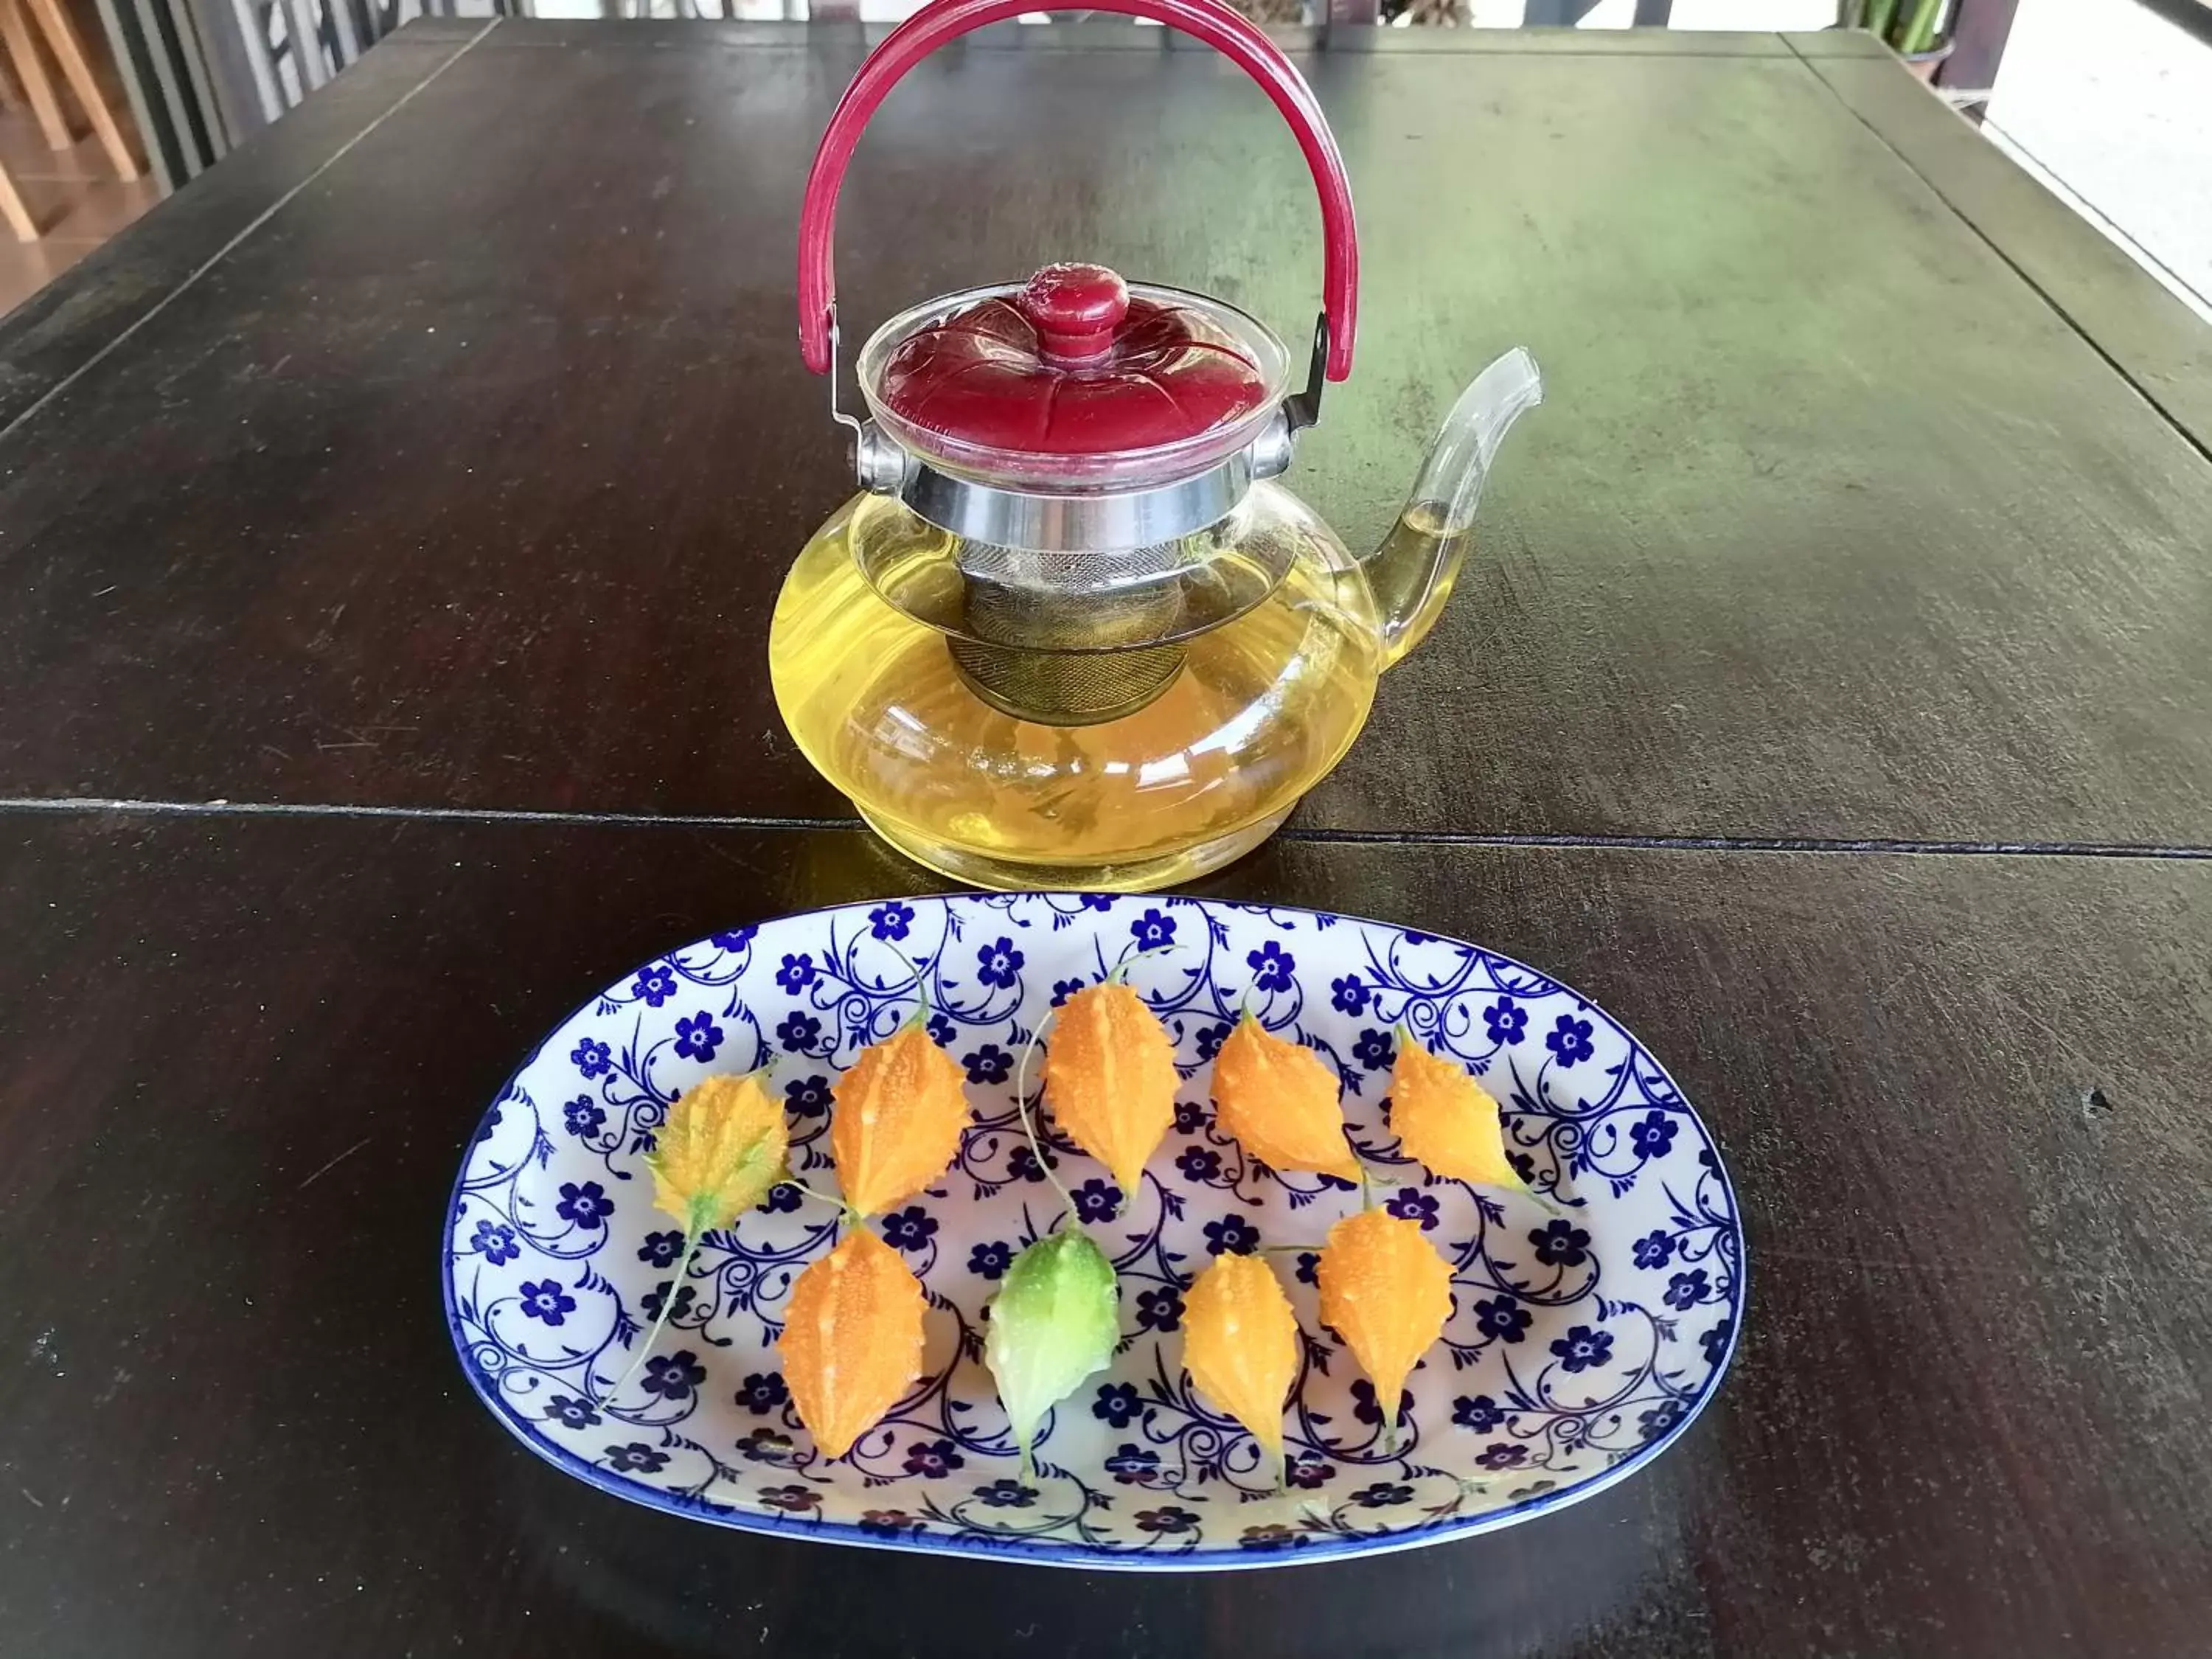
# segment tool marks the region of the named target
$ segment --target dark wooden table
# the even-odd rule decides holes
[[[805,161],[866,39],[858,28],[418,24],[0,325],[0,1644],[21,1654],[1580,1655],[2197,1655],[2212,1614],[2212,335],[1863,43],[1842,36],[1376,34],[1295,40],[1358,183],[1368,270],[1360,367],[1303,453],[1297,485],[1358,543],[1384,526],[1430,423],[1474,366],[1522,341],[1547,365],[1552,402],[1514,438],[1456,610],[1384,690],[1370,732],[1285,834],[1209,890],[1330,905],[1481,939],[1577,982],[1663,1055],[1722,1139],[1751,1230],[1752,1315],[1723,1394],[1679,1448],[1624,1486],[1494,1537],[1371,1561],[1229,1577],[1130,1579],[865,1553],[722,1533],[608,1502],[520,1450],[471,1399],[438,1316],[433,1239],[459,1150],[513,1060],[586,992],[675,941],[788,909],[932,884],[867,839],[789,748],[765,691],[763,623],[783,564],[845,489],[842,449],[795,351],[790,253]],[[840,236],[848,329],[917,297],[1075,254],[1229,295],[1292,332],[1314,309],[1316,218],[1291,144],[1233,71],[1136,30],[1058,27],[977,40],[913,77],[861,151]]]

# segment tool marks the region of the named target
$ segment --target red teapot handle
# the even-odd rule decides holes
[[[1250,22],[1218,0],[1089,0],[1088,9],[1152,19],[1212,46],[1244,70],[1268,95],[1291,126],[1310,165],[1319,195],[1326,246],[1324,300],[1328,331],[1327,377],[1340,382],[1351,371],[1357,313],[1358,244],[1350,185],[1340,150],[1309,85],[1278,46]],[[833,234],[836,203],[847,165],[868,119],[903,74],[939,46],[966,33],[1037,9],[1038,0],[935,0],[898,26],[870,53],[834,111],[811,168],[801,214],[798,283],[802,356],[808,369],[820,374],[830,369],[835,299]]]

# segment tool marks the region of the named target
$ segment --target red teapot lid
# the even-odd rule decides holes
[[[1043,268],[1019,289],[994,293],[908,332],[878,360],[870,402],[915,430],[988,450],[1056,457],[1099,456],[1158,449],[1235,425],[1280,394],[1267,365],[1280,353],[1257,324],[1240,335],[1241,313],[1198,297],[1156,289],[1135,295],[1115,272],[1095,264],[1057,264]]]

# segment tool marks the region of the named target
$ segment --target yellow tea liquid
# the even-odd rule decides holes
[[[807,545],[787,578],[771,624],[770,662],[776,701],[801,750],[887,840],[921,862],[966,882],[994,887],[1066,885],[1137,891],[1187,879],[1228,861],[1263,839],[1341,756],[1365,720],[1378,672],[1378,627],[1365,579],[1324,531],[1305,536],[1280,584],[1253,609],[1184,642],[1182,668],[1161,694],[1133,712],[1093,725],[1055,725],[1022,719],[982,700],[959,672],[945,635],[895,609],[873,590],[853,556],[849,503]],[[1311,520],[1289,497],[1285,515]]]

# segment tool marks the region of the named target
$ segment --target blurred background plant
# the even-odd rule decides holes
[[[1881,38],[1902,56],[1911,58],[1933,52],[1943,42],[1949,9],[1948,0],[1844,0],[1838,21],[1843,27],[1862,27]]]

